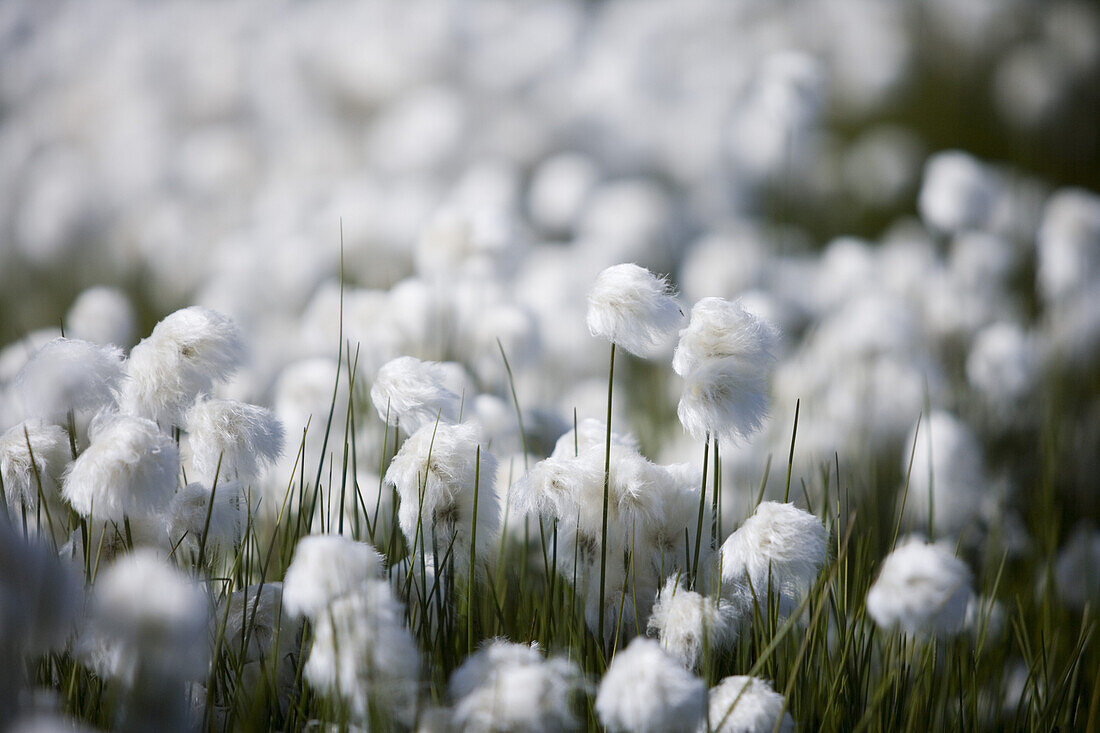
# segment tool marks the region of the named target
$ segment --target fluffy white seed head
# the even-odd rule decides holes
[[[587,325],[592,335],[605,338],[639,357],[655,356],[666,345],[683,320],[683,315],[666,280],[635,264],[618,264],[605,269],[598,276],[588,296]]]
[[[1067,542],[1059,551],[1054,567],[1057,594],[1068,607],[1080,611],[1089,603],[1095,604],[1100,597],[1100,534],[1091,523],[1084,521],[1078,524]]]
[[[245,491],[238,481],[220,480],[212,493],[211,488],[201,483],[193,482],[178,490],[172,499],[165,516],[165,529],[169,543],[174,547],[186,548],[198,552],[204,532],[206,552],[229,552],[242,541],[246,522]]]
[[[371,388],[371,399],[381,419],[392,425],[399,425],[410,435],[425,427],[439,423],[455,423],[459,417],[461,397],[447,387],[450,379],[442,364],[431,362],[426,362],[407,355],[390,361],[381,367]]]
[[[963,561],[955,557],[943,546],[927,543],[919,537],[913,537],[898,546],[885,560],[875,582],[869,591],[866,602],[867,611],[878,625],[886,629],[897,628],[914,635],[952,635],[962,630],[966,616],[966,610],[972,595],[970,570]]]
[[[1049,304],[1059,304],[1087,294],[1100,278],[1100,196],[1082,189],[1061,189],[1048,199],[1037,239],[1038,268],[1037,277],[1040,293]]]
[[[994,176],[985,165],[969,154],[959,151],[946,151],[935,154],[926,163],[918,203],[919,212],[926,225],[934,230],[947,233],[983,228],[989,221],[996,199],[998,186]]]
[[[595,447],[606,447],[606,422],[593,418],[584,418],[577,426],[576,430],[571,428],[557,439],[552,453],[553,457],[572,457]],[[612,444],[637,451],[639,447],[638,440],[633,434],[612,432],[611,437]]]
[[[710,729],[716,733],[770,733],[776,729],[776,723],[784,706],[783,696],[774,690],[768,681],[748,676],[731,676],[724,679],[710,691],[709,702]],[[778,729],[782,733],[794,733],[794,721],[789,713],[784,711]],[[706,730],[707,726],[701,726],[700,730]]]
[[[419,669],[419,654],[415,640],[403,622],[404,611],[385,580],[368,580],[351,594],[334,599],[313,621],[313,643],[305,668],[305,676],[313,686],[325,693],[339,697],[347,707],[355,722],[366,722],[372,703],[379,709],[392,715],[404,724],[411,726],[415,715]]]
[[[398,517],[401,528],[411,546],[415,540],[417,546],[430,553],[436,551],[441,561],[450,547],[456,568],[467,568],[470,558],[475,502],[477,507],[477,557],[484,561],[489,559],[496,546],[500,523],[499,501],[492,483],[497,473],[497,460],[487,450],[478,451],[480,439],[478,428],[469,422],[457,425],[428,424],[407,439],[391,462],[384,479],[386,483],[395,487],[400,498]],[[424,536],[416,540],[418,519]]]
[[[716,297],[707,297],[698,301],[691,310],[689,325],[680,331],[679,341],[673,356],[673,367],[677,374],[684,377],[703,364],[719,359],[738,358],[746,363],[746,369],[754,366],[765,373],[773,362],[779,334],[772,325],[743,308],[740,301],[730,301]]]
[[[88,626],[80,644],[85,655],[100,673],[130,684],[140,681],[141,676],[151,674],[177,679],[201,679],[207,670],[208,601],[198,585],[162,559],[155,550],[140,549],[119,559],[100,573],[92,593]]]
[[[1038,379],[1040,367],[1034,340],[1022,327],[1010,322],[1001,322],[990,325],[976,335],[966,361],[966,373],[969,384],[977,391],[997,415],[1011,415],[1021,402],[1025,400],[1032,391]]]
[[[240,367],[245,349],[237,326],[227,317],[210,309],[194,306],[174,312],[157,324],[152,333],[133,348],[126,364],[128,379],[123,386],[120,406],[123,412],[153,420],[167,427],[182,424],[184,414],[198,396],[212,392],[214,384],[227,380]]]
[[[449,684],[449,692],[454,701],[453,724],[456,729],[467,731],[524,731],[538,733],[579,729],[580,723],[574,709],[577,695],[584,687],[584,677],[577,665],[565,659],[543,659],[536,645],[514,644],[498,638],[470,656],[452,675]]]
[[[658,595],[648,622],[649,634],[657,636],[662,647],[688,669],[697,669],[706,649],[721,649],[736,638],[737,609],[729,601],[713,599],[690,590],[679,576],[672,576],[666,582]]]
[[[122,522],[125,516],[152,516],[168,507],[176,488],[179,461],[176,443],[152,422],[143,418],[121,415],[106,418],[93,426],[91,444],[73,463],[65,477],[62,492],[64,496],[81,516]]]
[[[103,345],[111,344],[123,348],[128,347],[132,344],[136,334],[136,314],[127,296],[117,288],[102,286],[95,286],[83,291],[74,301],[65,317],[66,330],[72,337]]]
[[[354,541],[338,535],[310,535],[299,540],[291,563],[286,572],[284,580],[283,603],[289,612],[296,615],[301,614],[315,620],[325,614],[327,608],[337,600],[358,592],[366,583],[381,579],[385,561],[375,548],[368,544]]]
[[[284,430],[281,421],[268,409],[234,400],[212,399],[200,399],[187,411],[184,424],[187,429],[192,456],[192,466],[198,477],[212,483],[217,473],[218,478],[236,478],[246,483],[256,478],[281,455],[284,442]]]
[[[37,507],[39,499],[39,481],[47,499],[55,494],[63,471],[70,459],[70,448],[66,431],[61,427],[38,420],[30,420],[19,424],[0,435],[0,476],[9,508],[15,511],[21,502],[26,507]]]
[[[682,667],[652,639],[637,638],[615,656],[600,683],[595,705],[600,721],[611,731],[637,733],[678,732],[693,732],[705,714],[706,690],[704,682]]]
[[[739,302],[709,297],[694,304],[688,327],[682,330],[673,358],[673,369],[686,380],[677,413],[686,431],[698,440],[708,435],[735,442],[760,429],[767,414],[767,386],[779,335],[773,326],[744,309]]]
[[[117,393],[123,380],[122,352],[117,347],[103,346],[74,339],[58,338],[45,345],[25,364],[17,377],[16,384],[25,409],[30,416],[57,420],[65,416],[68,411],[91,412],[114,407]]]
[[[769,588],[780,593],[789,601],[796,599],[811,585],[828,557],[827,546],[828,532],[819,518],[789,503],[761,502],[754,513],[721,545],[721,561],[724,593],[749,597],[754,594],[763,606]]]
[[[912,462],[905,504],[905,515],[918,526],[927,526],[930,511],[936,533],[956,535],[978,517],[989,483],[984,470],[981,450],[977,438],[969,427],[949,413],[935,409],[919,426],[914,426],[905,445],[912,446]],[[910,456],[908,452],[901,458],[901,471],[908,471]]]
[[[281,652],[297,646],[296,625],[284,612],[282,600],[283,584],[277,581],[249,586],[233,593],[228,602],[228,609],[219,608],[214,623],[218,623],[225,618],[224,645],[236,655],[244,648],[243,661],[250,662],[262,660],[273,647],[277,636]]]

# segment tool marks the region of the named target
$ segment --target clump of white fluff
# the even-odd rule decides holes
[[[907,633],[917,635],[948,635],[957,633],[963,628],[967,608],[971,598],[971,573],[966,564],[940,545],[927,543],[919,537],[912,537],[897,547],[885,560],[877,578],[869,591],[866,602],[867,611],[877,624],[884,628],[899,628]]]
[[[705,649],[721,649],[736,638],[737,609],[728,601],[715,599],[697,593],[682,585],[682,577],[672,576],[666,581],[655,602],[648,624],[649,633],[658,635],[661,646],[687,669],[694,669],[698,667]]]
[[[767,501],[760,504],[748,519],[726,539],[721,549],[721,562],[724,594],[756,599],[763,607],[769,588],[780,593],[788,603],[796,600],[811,585],[827,559],[827,544],[828,532],[819,518],[793,505]]]
[[[370,391],[371,400],[381,419],[391,425],[398,425],[411,435],[424,427],[439,423],[453,423],[458,421],[462,397],[446,387],[450,379],[444,366],[438,363],[422,361],[410,356],[403,356],[389,361],[380,368]]]
[[[918,209],[925,224],[932,229],[944,233],[952,233],[985,227],[992,214],[998,191],[997,181],[989,169],[977,159],[962,151],[953,150],[938,153],[930,157],[926,163],[918,203]]]
[[[977,334],[972,344],[966,362],[966,373],[969,384],[977,391],[998,416],[1011,416],[1032,391],[1038,379],[1040,366],[1034,341],[1022,327],[1012,322],[998,322],[987,327]]]
[[[151,421],[136,416],[109,416],[93,425],[91,444],[73,463],[65,477],[62,492],[64,496],[81,516],[120,522],[127,516],[151,516],[167,507],[175,491],[179,460],[176,444]]]
[[[571,428],[557,439],[552,453],[552,457],[571,457],[594,447],[606,448],[606,423],[602,420],[591,418],[584,418],[575,429]],[[613,446],[619,446],[636,451],[640,448],[637,439],[633,434],[612,432],[611,441]]]
[[[709,729],[715,733],[770,733],[777,730],[781,733],[794,733],[794,722],[790,714],[784,711],[784,697],[774,690],[768,681],[750,676],[729,676],[709,691],[709,726],[701,726],[700,731]],[[776,724],[782,713],[782,718],[777,729]]]
[[[592,335],[602,337],[640,357],[653,356],[663,348],[683,320],[683,315],[666,280],[637,265],[628,263],[611,266],[600,273],[588,295],[587,324]]]
[[[226,480],[218,482],[213,492],[204,484],[196,482],[190,483],[177,491],[168,507],[165,518],[165,528],[171,546],[197,551],[202,543],[203,534],[206,533],[205,547],[207,552],[230,551],[242,542],[245,526],[246,514],[244,510],[245,496],[243,488],[239,482]]]
[[[745,437],[760,429],[767,414],[767,387],[778,338],[774,327],[741,307],[740,303],[717,298],[704,298],[693,306],[688,327],[682,330],[673,358],[673,369],[686,380],[678,409],[678,416],[686,431],[697,439],[710,436],[731,441]]]
[[[613,658],[599,686],[595,707],[600,720],[609,730],[635,733],[680,732],[694,732],[706,712],[706,687],[703,681],[682,667],[653,640],[638,638]]]
[[[206,671],[208,648],[207,640],[208,618],[207,601],[201,587],[160,558],[156,550],[140,549],[120,558],[100,573],[92,592],[88,623],[81,645],[85,655],[100,673],[128,684],[142,684],[149,675],[185,680],[202,678]]]
[[[905,445],[912,446],[912,468],[910,472],[904,514],[919,527],[926,526],[931,512],[932,526],[938,534],[957,534],[978,518],[989,482],[985,475],[980,447],[977,438],[969,427],[952,415],[941,410],[934,410],[924,422],[914,427]],[[901,460],[901,471],[908,471],[910,455],[904,454]]]
[[[450,548],[456,568],[467,569],[470,558],[476,491],[477,547],[473,549],[482,562],[488,560],[497,543],[500,521],[499,500],[492,485],[498,469],[496,459],[489,451],[481,450],[479,463],[479,430],[474,424],[427,424],[407,439],[391,462],[384,479],[385,483],[394,486],[400,498],[398,517],[401,528],[410,546],[416,545],[423,552],[435,552],[441,562]],[[423,536],[417,537],[418,520]]]
[[[209,309],[195,306],[176,311],[157,324],[152,333],[133,348],[126,364],[126,372],[129,378],[123,385],[120,407],[125,413],[148,418],[166,427],[181,425],[187,409],[200,394],[210,394],[215,383],[227,380],[238,368],[243,358],[244,348],[239,330],[228,317]]]
[[[46,344],[25,364],[16,379],[17,388],[28,416],[58,420],[71,410],[93,412],[114,407],[123,376],[122,351],[115,347],[98,345],[74,339],[58,338]]]
[[[66,431],[61,427],[38,420],[31,420],[16,425],[0,436],[0,477],[9,509],[16,512],[20,503],[27,507],[36,507],[39,501],[39,481],[43,492],[48,498],[56,492],[58,482],[70,457],[70,448]]]
[[[576,698],[585,686],[583,673],[575,663],[563,658],[544,659],[535,644],[530,645],[513,643],[497,638],[466,659],[450,678],[449,691],[454,701],[452,723],[456,729],[467,731],[524,731],[534,733],[580,729],[581,724],[575,710]]]
[[[188,433],[193,469],[199,478],[211,482],[217,478],[236,478],[245,483],[258,478],[264,469],[273,464],[282,452],[284,441],[284,430],[281,421],[268,409],[234,400],[216,399],[200,399],[186,413],[184,425]]]
[[[76,338],[103,345],[112,344],[119,347],[130,347],[136,334],[136,317],[133,307],[125,294],[117,288],[102,286],[95,286],[83,291],[73,302],[66,316],[66,332]]]
[[[338,696],[357,720],[366,720],[372,700],[410,724],[414,715],[419,659],[415,642],[404,623],[404,612],[383,575],[383,558],[372,546],[335,535],[314,535],[300,539],[284,579],[282,601],[289,614],[307,616],[313,624],[313,644],[305,669],[307,679],[321,691]]]
[[[354,541],[338,535],[309,535],[298,541],[293,559],[284,576],[283,603],[289,612],[314,617],[320,614],[335,601],[358,592],[368,583],[383,578],[384,560],[375,548],[368,544]]]
[[[1037,279],[1040,293],[1049,304],[1063,304],[1081,297],[1086,297],[1100,277],[1100,195],[1080,189],[1070,188],[1060,190],[1051,196],[1045,208],[1037,239],[1038,257]]]
[[[1100,597],[1100,534],[1090,522],[1083,521],[1076,526],[1069,539],[1060,550],[1055,561],[1054,574],[1058,595],[1067,606],[1079,611],[1089,603],[1095,603]]]

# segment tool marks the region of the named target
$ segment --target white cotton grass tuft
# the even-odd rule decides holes
[[[696,439],[705,439],[707,435],[733,443],[761,429],[767,416],[768,400],[767,391],[779,335],[773,326],[743,308],[739,302],[709,297],[698,301],[692,309],[688,327],[682,330],[673,358],[673,368],[685,381],[677,415],[686,431]]]
[[[987,226],[991,217],[998,192],[998,182],[989,168],[970,154],[955,149],[934,154],[926,161],[918,202],[918,209],[924,223],[932,230],[949,234],[968,230],[981,229]]]
[[[700,731],[709,730],[715,733],[771,733],[777,730],[781,733],[794,733],[794,722],[789,712],[784,712],[784,696],[775,691],[768,681],[750,676],[731,676],[725,678],[709,692],[709,725],[700,726]]]
[[[384,570],[384,559],[373,546],[337,535],[309,535],[299,540],[291,563],[284,576],[283,603],[291,614],[316,617],[335,601],[358,592],[368,583],[382,579]]]
[[[662,350],[682,323],[683,314],[667,281],[656,276],[644,268],[634,264],[619,264],[607,268],[600,273],[588,295],[587,324],[592,336],[602,337],[640,357],[656,356]]]
[[[1082,520],[1075,527],[1069,538],[1059,551],[1054,563],[1053,572],[1057,592],[1059,597],[1066,606],[1081,612],[1087,604],[1095,604],[1100,598],[1100,532],[1087,520]]]
[[[398,425],[411,435],[424,427],[439,423],[453,423],[458,422],[462,398],[446,386],[451,381],[447,369],[440,363],[422,361],[410,356],[402,356],[388,362],[380,368],[370,391],[371,400],[381,419],[391,425]]]
[[[898,628],[909,634],[942,636],[957,634],[964,626],[967,608],[972,596],[971,573],[966,564],[942,545],[926,543],[923,538],[915,536],[905,540],[884,560],[878,576],[867,595],[866,607],[869,614],[879,626],[888,629]]]
[[[71,465],[65,477],[62,492],[64,496],[81,516],[122,522],[126,516],[150,516],[164,510],[175,493],[179,460],[176,443],[151,421],[138,417],[115,415],[94,421],[91,433],[91,443]]]
[[[85,657],[100,674],[119,680],[128,685],[143,684],[149,676],[185,680],[197,680],[207,673],[208,602],[201,587],[151,549],[139,549],[120,558],[100,572],[92,592],[87,626],[79,644]]]
[[[992,324],[981,331],[975,337],[966,360],[966,376],[971,387],[976,390],[986,404],[998,418],[1011,417],[1024,411],[1020,404],[1025,404],[1037,384],[1040,372],[1040,366],[1035,340],[1024,328],[1012,322],[1005,321]]]
[[[0,476],[9,510],[16,513],[20,504],[28,508],[39,506],[39,481],[43,493],[48,499],[55,495],[63,471],[70,460],[71,454],[68,436],[64,428],[39,420],[29,420],[14,426],[0,436]]]
[[[649,733],[693,733],[706,714],[706,687],[704,682],[682,667],[652,639],[637,638],[615,655],[601,680],[595,702],[595,708],[601,722],[612,732]]]
[[[415,717],[419,676],[419,653],[415,639],[404,624],[404,609],[385,580],[368,581],[355,593],[335,599],[311,619],[313,626],[313,642],[305,668],[305,676],[312,685],[325,693],[338,696],[347,706],[354,720],[366,723],[372,704],[406,725],[411,725]]]
[[[199,478],[208,482],[224,478],[238,479],[244,483],[257,479],[265,469],[275,463],[282,452],[285,438],[283,425],[273,412],[265,408],[234,400],[201,398],[187,411],[184,422],[192,455],[192,467]]]
[[[244,347],[239,330],[231,319],[213,310],[193,306],[172,313],[156,325],[151,334],[133,348],[126,364],[126,372],[129,378],[123,385],[119,408],[125,413],[147,418],[159,423],[166,428],[183,424],[183,415],[199,395],[211,394],[214,384],[228,380],[238,369],[243,359]]]
[[[606,422],[593,418],[585,418],[577,425],[576,429],[571,428],[559,437],[552,452],[552,457],[571,457],[594,447],[606,448]],[[637,451],[640,447],[637,438],[629,433],[612,432],[611,441],[613,446],[619,446]]]
[[[132,344],[136,334],[136,315],[128,297],[120,290],[114,287],[96,286],[82,291],[71,305],[65,317],[66,331],[71,337],[103,345],[112,345],[125,348]]]
[[[385,484],[394,486],[400,498],[398,517],[401,529],[410,545],[420,547],[422,552],[435,553],[441,563],[450,550],[455,566],[464,576],[467,572],[472,549],[483,564],[490,559],[497,545],[500,526],[499,500],[493,485],[497,470],[497,459],[483,448],[478,455],[480,436],[476,424],[427,424],[407,439],[392,460],[384,478]],[[472,548],[475,505],[476,498],[477,548]],[[417,537],[418,523],[423,536]]]
[[[958,418],[942,410],[933,410],[924,421],[914,426],[905,444],[912,447],[911,455],[907,452],[901,457],[901,471],[907,471],[911,457],[912,467],[909,476],[904,512],[906,519],[918,528],[928,527],[930,516],[932,527],[938,535],[956,535],[978,520],[990,482],[985,473],[980,445],[974,432]]]
[[[197,552],[202,544],[205,531],[205,548],[207,553],[230,552],[243,541],[246,519],[244,488],[238,481],[220,480],[212,493],[211,488],[201,483],[193,482],[179,489],[173,497],[165,514],[165,529],[170,546],[189,549]]]
[[[716,599],[702,595],[686,587],[686,579],[681,576],[672,576],[666,581],[653,606],[648,625],[650,635],[656,634],[662,647],[688,669],[697,669],[708,650],[720,650],[736,639],[739,608],[724,599]]]
[[[123,377],[122,352],[116,347],[99,345],[75,339],[57,338],[43,346],[25,364],[16,378],[16,386],[28,416],[57,420],[63,418],[69,411],[90,412],[114,408]]]
[[[1037,238],[1037,283],[1040,294],[1049,305],[1061,306],[1080,298],[1088,298],[1100,276],[1100,195],[1078,188],[1063,188],[1055,192],[1046,204]]]
[[[754,597],[763,608],[769,589],[781,594],[784,604],[794,603],[811,586],[828,557],[827,545],[828,533],[820,519],[790,503],[764,502],[760,504],[749,518],[725,540],[721,548],[721,563],[724,595],[750,599]]]
[[[466,731],[525,731],[531,733],[547,733],[580,729],[581,722],[575,711],[577,699],[585,686],[584,676],[576,663],[563,658],[544,659],[536,644],[526,645],[495,639],[470,656],[453,672],[449,682],[449,692],[454,702],[452,722],[455,729]]]
[[[282,600],[286,611],[293,616],[304,615],[313,623],[313,643],[305,669],[306,678],[320,691],[339,697],[357,721],[366,721],[371,701],[392,713],[408,726],[415,715],[419,657],[415,641],[404,623],[404,609],[383,577],[383,558],[373,546],[336,535],[312,535],[300,539],[283,581]]]

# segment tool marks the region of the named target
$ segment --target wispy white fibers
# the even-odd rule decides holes
[[[704,298],[693,306],[688,327],[682,330],[673,358],[673,369],[686,380],[678,409],[678,416],[686,431],[698,440],[708,435],[730,441],[746,437],[761,428],[767,412],[767,387],[778,337],[774,327],[744,309],[739,303],[717,298]]]
[[[39,484],[47,499],[55,495],[61,475],[71,456],[67,433],[63,428],[38,420],[30,420],[16,425],[0,436],[0,475],[8,508],[14,518],[21,504],[29,509],[37,506],[39,502]]]
[[[933,410],[930,415],[910,432],[905,446],[912,446],[912,462],[905,505],[905,515],[919,528],[926,527],[931,513],[933,530],[938,534],[956,535],[979,517],[984,499],[989,492],[990,480],[986,477],[979,442],[973,431],[956,417],[941,410]],[[908,471],[910,455],[907,451],[901,458],[901,471]]]
[[[176,488],[179,461],[176,443],[152,421],[137,417],[115,415],[96,420],[91,431],[91,444],[72,464],[64,480],[62,493],[76,511],[84,517],[121,522],[126,515],[149,516],[168,507]]]
[[[952,635],[963,629],[967,608],[972,595],[970,570],[963,561],[957,558],[944,546],[926,543],[921,537],[911,537],[898,546],[884,561],[878,576],[868,594],[866,602],[867,611],[878,625],[885,628],[899,628],[909,634],[922,635]]]
[[[456,729],[470,732],[511,731],[525,731],[531,733],[547,733],[580,729],[582,723],[576,713],[577,700],[585,685],[584,676],[576,663],[563,658],[544,659],[535,643],[531,645],[513,643],[497,638],[469,657],[450,677],[449,692],[454,702],[452,724]]]
[[[17,387],[25,409],[30,416],[58,420],[71,410],[93,412],[115,406],[117,392],[123,379],[122,353],[117,347],[103,346],[74,339],[58,338],[45,345],[24,365],[17,378]]]
[[[786,604],[794,603],[809,587],[828,558],[827,547],[828,532],[819,518],[790,504],[766,501],[761,503],[750,517],[726,539],[721,549],[721,563],[724,595],[740,595],[750,600],[754,595],[763,609],[769,588],[781,594]]]
[[[320,614],[336,600],[358,592],[368,583],[383,578],[384,560],[375,548],[368,544],[354,541],[337,535],[311,535],[301,538],[296,547],[293,559],[284,577],[283,602],[289,612],[314,617]]]
[[[966,361],[966,375],[970,386],[977,391],[996,419],[1010,418],[1027,414],[1027,399],[1038,380],[1040,364],[1035,339],[1022,327],[1012,322],[1005,321],[992,324],[976,334]]]
[[[371,400],[381,419],[392,425],[398,425],[411,435],[425,426],[433,425],[438,421],[442,423],[457,423],[462,397],[447,388],[449,378],[442,365],[434,362],[425,362],[410,356],[402,356],[383,364],[377,375],[370,391]]]
[[[492,485],[498,469],[496,458],[486,450],[480,450],[480,467],[478,463],[479,431],[474,424],[427,424],[407,439],[391,462],[384,482],[395,487],[400,498],[399,523],[408,543],[426,554],[436,553],[440,562],[451,552],[455,566],[464,574],[468,572],[474,517],[476,483],[477,557],[483,562],[489,560],[497,544],[500,521],[499,500]],[[417,536],[418,523],[423,534]]]
[[[126,364],[126,372],[129,378],[123,385],[120,407],[125,413],[147,418],[159,423],[166,428],[182,424],[184,413],[200,394],[210,394],[215,383],[227,380],[238,368],[243,358],[244,349],[240,334],[235,324],[224,315],[202,307],[192,306],[173,313],[157,324],[150,335],[133,348]]]
[[[628,263],[611,266],[600,272],[588,296],[587,324],[591,335],[605,338],[639,357],[655,356],[666,345],[683,320],[683,315],[666,280],[637,265]]]
[[[186,682],[201,680],[207,672],[209,660],[208,627],[208,602],[200,586],[160,558],[155,550],[142,549],[122,557],[100,572],[92,593],[88,621],[78,645],[82,655],[100,675],[117,680],[127,691],[119,725],[124,728],[146,730],[187,730],[193,723],[186,695]]]
[[[560,436],[556,442],[552,453],[552,457],[571,457],[594,447],[606,448],[606,423],[602,420],[591,418],[584,418],[579,424],[575,430],[572,428]],[[611,439],[612,445],[630,449],[636,451],[640,449],[637,438],[629,433],[612,432]]]
[[[682,667],[653,640],[638,638],[613,658],[599,686],[595,707],[600,720],[610,731],[623,733],[694,732],[706,713],[706,687],[703,681]]]
[[[686,587],[686,576],[673,576],[668,579],[659,593],[648,623],[650,635],[656,634],[662,647],[688,669],[697,669],[707,649],[720,650],[736,638],[738,614],[740,608],[723,599],[715,599],[695,592]]]
[[[112,287],[96,286],[85,290],[74,300],[65,318],[66,332],[72,337],[103,345],[110,344],[125,348],[132,344],[136,334],[136,315],[128,297],[121,290]]]
[[[281,422],[269,409],[233,400],[200,398],[187,412],[184,420],[192,455],[192,467],[198,477],[212,483],[216,473],[218,478],[235,478],[246,484],[255,479],[281,455],[284,442],[284,430]]]
[[[777,729],[776,723],[784,706],[783,696],[774,690],[768,681],[748,676],[729,676],[709,691],[709,725],[700,725],[700,731],[710,730],[714,733],[770,733],[777,730],[781,733],[794,733],[794,722],[790,714],[785,711]]]
[[[337,536],[310,536],[300,541],[284,581],[283,603],[289,613],[306,615],[313,624],[313,643],[305,669],[307,680],[321,691],[340,698],[356,721],[366,721],[372,704],[391,713],[408,726],[415,716],[419,667],[419,656],[415,641],[405,625],[403,607],[395,598],[388,582],[381,578],[381,557],[373,547]]]
[[[205,548],[207,552],[231,552],[242,541],[246,524],[245,491],[238,481],[220,480],[212,495],[211,488],[201,483],[191,482],[177,491],[165,513],[165,529],[170,546],[198,551],[205,535]]]

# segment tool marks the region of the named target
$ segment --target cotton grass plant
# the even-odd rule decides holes
[[[161,368],[174,405],[163,425],[125,412],[97,416],[73,460],[67,419],[51,430],[33,422],[4,437],[7,543],[19,554],[68,537],[73,592],[82,576],[91,598],[87,617],[61,614],[33,648],[12,646],[26,673],[3,678],[5,704],[22,710],[19,691],[40,685],[56,689],[59,710],[95,726],[133,728],[294,729],[323,724],[394,730],[892,730],[925,727],[1073,727],[1097,719],[1093,607],[1062,603],[1070,559],[1032,587],[1018,573],[1038,561],[1006,544],[1004,529],[986,524],[977,539],[964,544],[936,521],[937,543],[905,538],[901,529],[934,516],[905,505],[934,497],[955,476],[972,490],[978,479],[962,440],[937,415],[917,426],[899,489],[856,485],[861,473],[835,457],[809,474],[796,473],[797,413],[781,482],[787,501],[765,500],[768,467],[758,478],[751,512],[728,531],[720,524],[721,462],[662,464],[649,460],[625,425],[585,418],[504,472],[484,428],[446,370],[412,361],[401,381],[383,372],[368,389],[349,342],[326,364],[328,403],[308,408],[303,432],[287,432],[283,457],[278,450],[284,427],[271,412],[209,393],[228,366],[215,358],[201,378],[175,379],[170,371],[193,369],[174,355]],[[698,378],[722,379],[734,402],[708,404],[702,438],[741,438],[761,421],[774,332],[738,305],[714,303],[722,319],[685,328],[673,363],[689,376],[725,359],[734,366]],[[59,587],[5,591],[6,610],[44,603]],[[22,528],[21,513],[54,492],[42,537]],[[213,342],[240,353],[233,329],[211,315]],[[516,428],[527,445],[524,408],[510,392]]]

